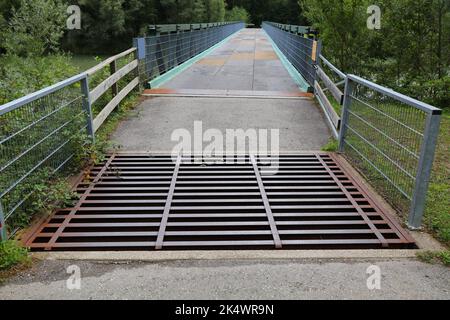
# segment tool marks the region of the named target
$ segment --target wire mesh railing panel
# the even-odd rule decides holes
[[[421,184],[428,184],[429,173],[425,167],[432,169],[426,154],[431,152],[426,144],[433,144],[435,127],[439,125],[433,116],[438,115],[438,109],[404,96],[355,76],[349,76],[345,97],[343,121],[340,139],[340,151],[344,152],[353,164],[360,169],[388,200],[391,204],[402,212],[413,211],[417,210],[418,192]],[[431,150],[432,155],[435,150]]]
[[[144,38],[144,44],[145,48],[143,57],[140,57],[140,72],[141,82],[147,83],[162,75],[215,45],[245,27],[245,23],[234,23],[225,25],[208,27],[206,29],[192,30],[181,32],[161,34]]]
[[[270,22],[263,22],[262,26],[265,31],[286,57],[288,60],[303,77],[312,88],[314,86],[314,82],[316,78],[316,73],[315,66],[317,63],[317,59],[320,49],[316,42],[312,39],[307,38],[301,35],[288,32],[280,29]]]
[[[30,197],[35,189],[51,175],[65,166],[73,157],[77,149],[85,138],[87,125],[85,107],[85,97],[80,88],[80,78],[75,81],[69,81],[55,90],[40,94],[25,101],[18,100],[0,107],[0,202],[4,221],[8,226],[10,233],[14,233],[15,229],[27,223],[28,216],[27,211]]]

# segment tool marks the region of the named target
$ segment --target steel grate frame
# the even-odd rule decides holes
[[[251,155],[234,156],[235,161],[210,164],[193,162],[193,158],[180,157],[174,162],[170,156],[141,154],[113,154],[103,163],[92,168],[89,176],[75,187],[81,198],[74,207],[57,210],[50,218],[35,229],[24,243],[33,250],[181,250],[236,249],[317,249],[412,248],[414,243],[407,233],[383,211],[363,185],[349,175],[334,155],[325,153],[306,153],[295,155],[280,155],[279,160],[279,171],[273,175],[266,175],[267,169],[262,158]]]

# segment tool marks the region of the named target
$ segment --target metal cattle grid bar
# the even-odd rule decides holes
[[[389,216],[360,182],[349,174],[344,162],[334,155],[325,153],[306,153],[295,155],[281,155],[276,162],[278,168],[275,172],[266,158],[250,155],[237,155],[220,162],[213,162],[185,156],[174,159],[170,156],[141,154],[115,154],[93,168],[87,177],[75,187],[81,198],[74,207],[57,210],[52,217],[36,228],[24,243],[33,250],[146,250],[263,249],[312,249],[413,248],[414,243],[405,231]]]

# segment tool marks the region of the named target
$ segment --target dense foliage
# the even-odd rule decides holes
[[[0,34],[1,44],[4,54],[0,56],[0,105],[18,98],[76,74],[77,70],[71,65],[69,56],[59,52],[60,42],[64,34],[65,16],[65,7],[60,0],[22,0],[18,1],[9,1],[10,10],[5,10],[3,21],[2,30]],[[0,8],[6,8],[7,0]]]
[[[121,0],[79,0],[70,2],[80,6],[82,14],[82,30],[68,32],[64,38],[63,47],[73,52],[80,53],[104,53],[108,54],[124,50],[130,46],[133,37],[147,34],[149,25],[158,24],[212,22],[241,19],[249,20],[247,12],[243,8],[235,7],[227,9],[225,0],[133,0],[129,1]]]
[[[381,7],[381,30],[368,30],[366,22],[368,18],[367,9],[374,2],[369,0],[320,0],[300,0],[304,15],[319,30],[323,45],[323,53],[346,73],[354,73],[375,81],[380,84],[389,86],[406,94],[443,108],[450,108],[450,0],[378,0],[377,4]]]

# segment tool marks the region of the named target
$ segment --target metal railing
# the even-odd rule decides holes
[[[320,41],[317,49],[313,51],[313,40],[305,38],[302,34],[296,34],[297,30],[288,25],[265,22],[263,27],[285,56],[314,88],[315,96],[323,110],[325,117],[333,135],[339,139],[339,149],[370,181],[389,202],[401,212],[409,212],[408,222],[409,228],[420,228],[422,220],[439,128],[441,110],[353,75],[346,75],[320,54]],[[318,55],[320,59],[313,59],[314,53]]]
[[[11,102],[0,107],[0,215],[2,240],[6,238],[6,222],[13,226],[17,224],[14,220],[23,218],[15,214],[20,207],[23,215],[26,208],[21,208],[25,204],[33,191],[33,185],[39,184],[47,176],[61,169],[74,155],[79,143],[75,133],[92,133],[91,111],[88,96],[88,82],[86,74],[81,74],[17,100]]]
[[[303,36],[304,37],[308,37],[313,39],[316,38],[318,34],[316,30],[311,26],[306,26],[292,25],[277,23],[271,22],[267,22],[265,23],[269,23],[273,26],[285,31]]]
[[[339,151],[344,153],[349,160],[368,177],[371,182],[385,197],[392,205],[401,211],[409,211],[408,224],[410,228],[420,228],[425,206],[425,202],[439,129],[441,110],[356,76],[348,75],[346,79],[346,84],[341,129],[339,139]]]
[[[318,65],[321,48],[321,42],[310,39],[303,33],[294,33],[290,31],[292,29],[286,30],[282,25],[271,22],[263,22],[262,27],[265,31],[288,60],[302,76],[313,89],[316,77],[316,65]]]
[[[245,27],[244,22],[228,22],[224,23],[211,23],[187,25],[177,25],[155,26],[154,29],[157,34],[153,36],[134,39],[135,45],[138,49],[138,54],[140,62],[140,73],[141,81],[147,86],[149,86],[149,82],[163,75],[172,69],[180,65],[215,45]]]
[[[0,239],[5,239],[16,232],[21,220],[28,217],[29,199],[34,193],[35,187],[48,179],[67,165],[73,157],[79,153],[88,136],[93,140],[96,132],[108,116],[131,91],[139,85],[137,74],[138,61],[134,57],[137,48],[132,48],[105,61],[85,72],[29,95],[1,106],[0,113]],[[98,82],[93,90],[89,89],[89,81]],[[120,61],[126,59],[131,55],[132,61]],[[125,66],[118,67],[118,60]],[[11,229],[7,232],[6,224]],[[126,78],[133,74],[131,80]]]

